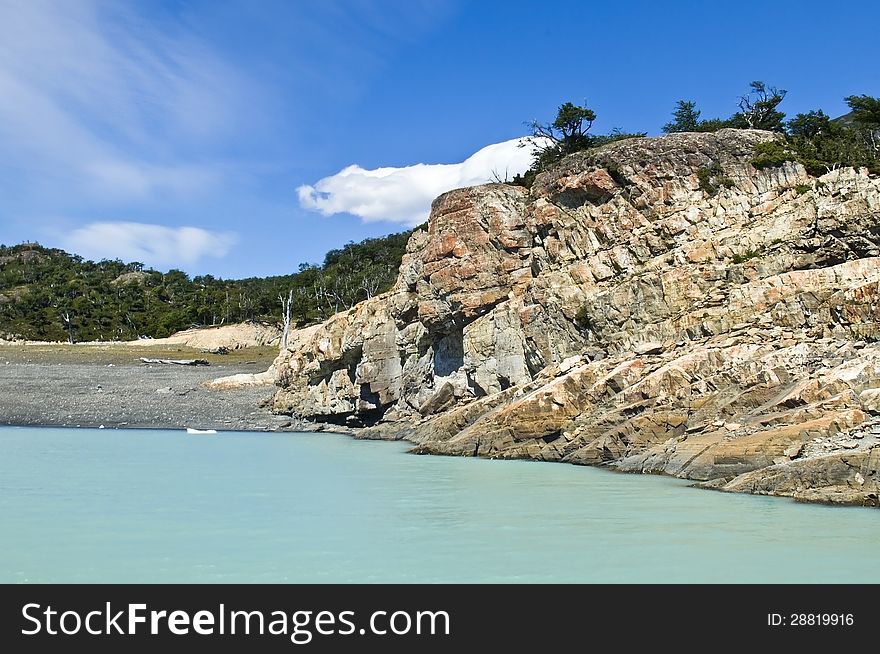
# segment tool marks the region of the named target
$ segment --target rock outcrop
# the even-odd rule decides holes
[[[783,495],[809,500],[877,505],[880,488],[880,329],[880,178],[846,167],[815,178],[795,163],[760,172],[750,165],[754,146],[775,136],[761,131],[725,130],[712,134],[679,134],[622,141],[569,157],[537,179],[532,189],[493,184],[448,192],[435,200],[428,226],[411,237],[395,288],[321,324],[293,333],[288,350],[276,360],[276,412],[362,427],[362,437],[411,439],[419,452],[559,461],[681,476],[716,489]]]
[[[273,386],[277,374],[273,366],[267,370],[260,373],[239,373],[221,377],[206,381],[202,384],[206,389],[220,391],[237,390],[245,388],[267,386]]]

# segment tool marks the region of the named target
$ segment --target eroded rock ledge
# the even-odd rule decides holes
[[[806,500],[878,506],[880,479],[880,348],[878,338],[880,263],[880,180],[863,170],[839,169],[814,179],[797,163],[759,172],[749,164],[755,144],[775,137],[760,131],[725,130],[712,134],[681,134],[616,142],[599,150],[573,155],[539,178],[531,189],[495,184],[452,191],[435,200],[427,229],[412,236],[395,288],[319,325],[295,332],[288,349],[276,362],[275,412],[359,427],[361,437],[409,439],[424,453],[550,460],[680,476],[716,489],[791,496]]]

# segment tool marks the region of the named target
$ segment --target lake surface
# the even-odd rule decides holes
[[[684,481],[557,464],[409,455],[403,443],[365,442],[328,434],[230,433],[202,437],[167,431],[0,428],[0,582],[880,582],[880,510],[801,505],[785,499],[732,495],[689,488]]]

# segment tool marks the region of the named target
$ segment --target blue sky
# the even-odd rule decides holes
[[[527,164],[527,153],[509,141],[525,135],[524,120],[551,119],[561,101],[585,102],[598,113],[597,133],[616,127],[657,134],[679,98],[696,99],[704,117],[728,116],[751,80],[760,79],[790,91],[782,106],[789,115],[822,106],[832,116],[846,112],[842,97],[852,94],[880,95],[880,50],[876,36],[880,2],[848,2],[843,12],[821,2],[605,2],[286,0],[0,0],[0,244],[35,240],[95,258],[137,259],[154,266],[231,277],[288,273],[346,242],[397,231],[424,218],[431,198],[449,187],[484,182],[493,171],[510,173]]]

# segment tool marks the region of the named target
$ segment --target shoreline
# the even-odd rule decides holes
[[[208,390],[203,384],[218,377],[236,374],[261,372],[268,367],[273,356],[272,349],[241,350],[227,355],[212,355],[188,348],[105,347],[80,345],[26,346],[2,345],[0,349],[0,424],[12,426],[82,427],[183,429],[187,427],[243,431],[272,431],[292,423],[289,417],[273,415],[267,405],[275,386],[256,386],[232,390]],[[155,356],[159,358],[207,358],[211,365],[198,367],[141,363],[140,356]]]
[[[427,451],[417,442],[406,437],[412,425],[405,423],[386,423],[380,428],[354,428],[336,424],[305,421],[283,414],[273,414],[269,407],[276,387],[270,384],[229,389],[208,389],[205,383],[224,376],[263,372],[271,363],[273,351],[241,350],[232,355],[206,355],[196,350],[177,348],[170,352],[154,350],[151,354],[171,354],[174,358],[209,357],[211,365],[198,367],[140,363],[139,358],[146,350],[141,346],[134,351],[113,345],[111,354],[99,347],[54,345],[50,347],[2,345],[0,352],[0,425],[9,427],[139,429],[183,430],[188,427],[233,432],[320,432],[344,435],[360,440],[394,440],[408,442],[411,453],[458,456],[454,453]],[[705,481],[678,477],[695,488],[785,497],[798,501],[840,506],[867,506],[844,498],[809,494],[809,488],[791,492],[731,491]],[[629,474],[636,472],[608,466],[592,466]],[[822,456],[809,459],[821,463]],[[535,460],[528,457],[513,457],[522,460]],[[503,459],[511,457],[482,457],[492,459]]]
[[[323,433],[347,437],[354,440],[383,442],[405,442],[409,448],[403,453],[418,456],[464,458],[477,458],[489,461],[517,461],[535,463],[551,463],[602,470],[624,476],[658,476],[681,481],[685,487],[702,491],[713,491],[726,494],[769,497],[801,504],[809,504],[852,509],[873,509],[875,506],[850,502],[842,502],[820,497],[801,497],[796,494],[756,493],[730,490],[715,486],[710,483],[660,472],[647,473],[621,469],[608,464],[599,466],[559,461],[549,461],[530,458],[512,458],[479,456],[475,457],[464,457],[458,454],[438,452],[427,452],[419,449],[417,444],[404,438],[381,438],[360,434],[361,430],[343,427],[330,423],[299,423],[295,425],[287,415],[274,416],[285,423],[271,428],[246,427],[248,428],[228,427],[217,428],[217,432],[266,434],[279,433]],[[63,425],[40,423],[9,423],[0,421],[0,427],[44,429],[60,428],[67,429],[87,429],[149,431],[185,431],[186,427],[123,424],[111,425]]]

